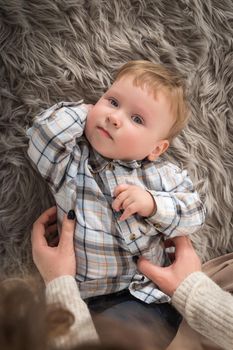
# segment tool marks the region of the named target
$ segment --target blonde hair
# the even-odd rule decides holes
[[[122,66],[116,74],[115,81],[119,80],[123,77],[128,76],[133,76],[133,82],[136,86],[145,87],[156,96],[156,94],[159,90],[163,91],[170,101],[171,106],[170,106],[172,114],[174,117],[174,122],[167,137],[170,141],[171,140],[178,135],[180,131],[184,128],[188,121],[189,115],[188,103],[185,97],[184,84],[181,78],[173,71],[168,69],[163,65],[144,60],[136,60],[134,61],[130,61]]]

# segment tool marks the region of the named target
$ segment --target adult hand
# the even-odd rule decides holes
[[[57,212],[56,207],[52,207],[47,210],[37,219],[33,225],[31,237],[33,260],[46,284],[47,283],[60,276],[66,275],[70,275],[74,276],[76,271],[76,263],[74,249],[73,238],[75,226],[75,215],[73,211],[68,212],[70,219],[65,215],[63,220],[60,238],[57,246],[51,247],[48,243],[47,239],[57,230],[56,216]]]
[[[193,272],[200,271],[201,269],[201,264],[200,260],[195,251],[189,238],[182,236],[171,239],[175,248],[175,258],[173,262],[170,266],[164,267],[160,267],[155,265],[147,260],[143,257],[140,257],[137,264],[139,270],[144,274],[156,284],[157,284],[162,291],[171,296],[172,296],[176,289],[187,276]]]

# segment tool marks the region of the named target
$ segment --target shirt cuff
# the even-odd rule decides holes
[[[164,232],[171,224],[174,218],[174,212],[175,212],[173,199],[169,196],[165,195],[165,196],[158,195],[157,197],[152,191],[147,190],[152,196],[155,202],[156,208],[157,208],[155,212],[144,220],[151,224],[160,232]]]

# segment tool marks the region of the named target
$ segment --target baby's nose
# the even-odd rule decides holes
[[[122,123],[121,116],[120,117],[119,113],[113,113],[111,114],[110,114],[108,118],[109,120],[112,124],[113,125],[117,128],[119,128],[120,127]]]

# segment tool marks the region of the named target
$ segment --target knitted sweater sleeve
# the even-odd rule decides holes
[[[229,293],[223,290],[202,272],[195,272],[188,276],[176,290],[172,298],[172,303],[184,317],[191,328],[192,328],[203,335],[212,340],[217,344],[225,349],[233,350],[233,296]]]
[[[59,304],[63,307],[70,311],[73,315],[75,320],[69,331],[66,335],[57,337],[58,338],[54,339],[53,346],[59,349],[63,349],[69,348],[73,346],[78,345],[85,343],[95,343],[99,341],[98,336],[89,311],[85,302],[81,298],[76,281],[72,276],[62,276],[53,280],[47,284],[46,291],[46,299],[48,304],[52,304],[54,303]]]

